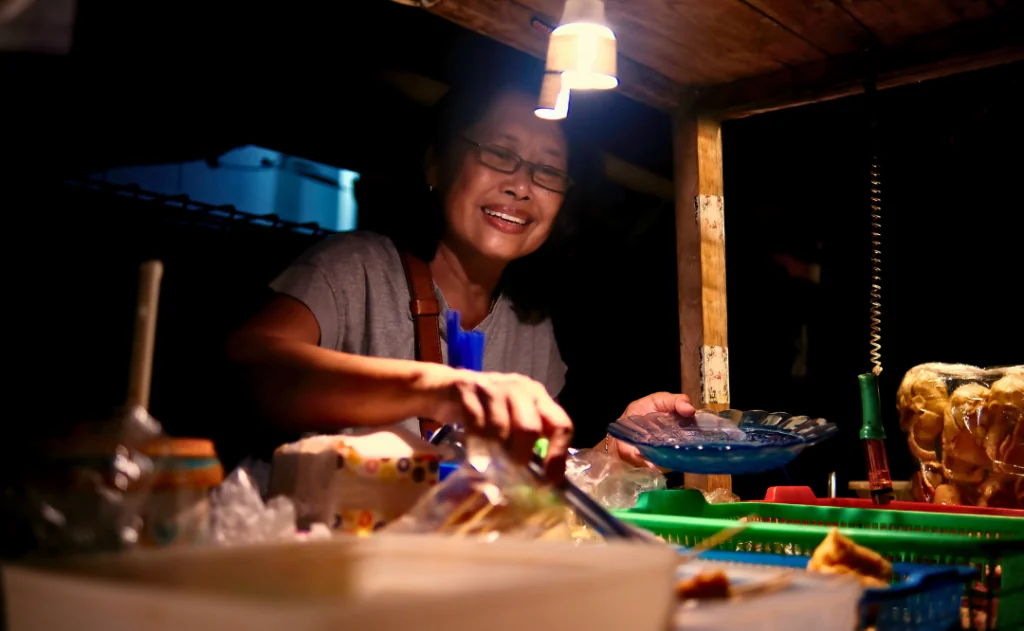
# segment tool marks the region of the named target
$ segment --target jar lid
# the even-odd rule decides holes
[[[162,438],[150,442],[142,451],[145,455],[153,457],[207,458],[216,458],[216,453],[214,444],[211,440],[198,438]]]

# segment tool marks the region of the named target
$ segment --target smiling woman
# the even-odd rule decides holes
[[[394,238],[368,233],[341,234],[315,246],[272,282],[277,298],[232,337],[228,350],[267,418],[299,431],[330,431],[345,427],[372,427],[401,423],[413,430],[431,427],[415,418],[465,425],[468,430],[503,439],[514,458],[527,461],[538,436],[549,437],[548,473],[561,478],[573,425],[555,399],[565,383],[565,370],[551,324],[533,290],[551,279],[542,257],[561,244],[553,236],[569,225],[563,206],[572,183],[568,175],[571,152],[560,124],[535,117],[536,93],[489,82],[446,95],[439,107],[438,123],[426,154],[421,190],[407,197],[402,234]],[[435,334],[424,330],[420,315],[439,315],[437,339],[446,340],[446,311],[459,310],[465,327],[485,334],[483,372],[464,371],[417,359],[417,342]],[[693,414],[686,402],[658,395],[668,409]],[[419,282],[433,288],[433,300],[409,288]]]
[[[423,148],[426,156],[425,183],[404,204],[388,234],[399,246],[426,260],[432,260],[442,240],[465,232],[470,240],[486,250],[488,238],[500,244],[499,233],[525,238],[504,240],[504,244],[524,249],[498,254],[505,263],[501,277],[501,292],[521,322],[536,324],[547,318],[549,297],[555,281],[552,271],[570,249],[583,206],[580,188],[574,186],[569,171],[580,172],[597,165],[586,164],[560,123],[542,120],[533,115],[530,103],[536,100],[537,85],[498,77],[453,88],[436,106],[434,130]],[[516,200],[515,195],[471,192],[474,186],[495,188],[495,180],[529,182],[529,200]],[[489,221],[481,223],[474,217],[482,212]]]
[[[437,125],[424,162],[424,185],[407,197],[402,234],[393,238],[370,233],[341,234],[315,246],[271,283],[277,298],[232,337],[228,349],[265,416],[300,432],[401,423],[418,429],[417,417],[456,424],[507,440],[513,455],[526,459],[538,435],[550,438],[549,458],[559,474],[571,434],[571,422],[554,400],[564,384],[565,369],[556,344],[550,320],[537,309],[518,309],[508,292],[508,267],[539,253],[554,230],[569,186],[567,141],[558,124],[534,117],[535,95],[491,84],[477,84],[472,91],[452,91],[439,106]],[[484,372],[459,371],[438,363],[416,362],[417,334],[410,309],[411,293],[405,279],[403,252],[410,252],[429,271],[441,317],[451,308],[460,311],[465,326],[485,333]],[[445,317],[439,318],[439,338],[446,339]]]

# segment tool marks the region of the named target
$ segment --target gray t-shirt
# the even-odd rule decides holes
[[[415,340],[413,320],[409,310],[410,296],[399,252],[389,238],[369,232],[353,232],[335,235],[311,248],[270,283],[273,290],[297,299],[306,305],[317,319],[321,332],[320,347],[358,355],[400,359],[415,359]],[[508,299],[501,295],[490,314],[474,329],[485,334],[484,370],[523,374],[543,384],[553,398],[557,396],[564,385],[566,368],[559,353],[550,319],[533,325],[519,322]],[[440,330],[442,353],[447,362],[446,301],[435,285],[435,292],[441,304]],[[414,418],[403,422],[411,429],[419,429]]]

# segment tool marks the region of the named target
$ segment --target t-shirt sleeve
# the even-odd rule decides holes
[[[367,295],[369,278],[385,279],[392,246],[387,238],[371,233],[352,232],[338,234],[324,240],[310,248],[269,284],[272,290],[293,297],[307,306],[317,320],[320,330],[320,347],[343,351],[349,338],[361,341],[365,336]]]
[[[316,256],[312,252],[305,255],[286,269],[270,283],[270,287],[276,292],[299,300],[311,311],[317,321],[320,331],[320,347],[336,349],[343,336],[343,323],[339,313],[340,298],[327,273],[315,260]]]
[[[558,397],[565,385],[567,368],[562,358],[554,334],[553,329],[549,325],[550,335],[550,356],[548,364],[548,374],[544,385],[552,398]]]

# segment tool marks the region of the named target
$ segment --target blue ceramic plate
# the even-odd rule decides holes
[[[805,448],[828,439],[838,431],[837,426],[823,419],[777,412],[727,410],[720,412],[699,409],[693,418],[682,418],[677,415],[658,413],[621,419],[609,425],[608,433],[615,438],[636,446],[644,457],[657,466],[674,471],[704,474],[745,474],[758,473],[778,468],[790,462]]]

